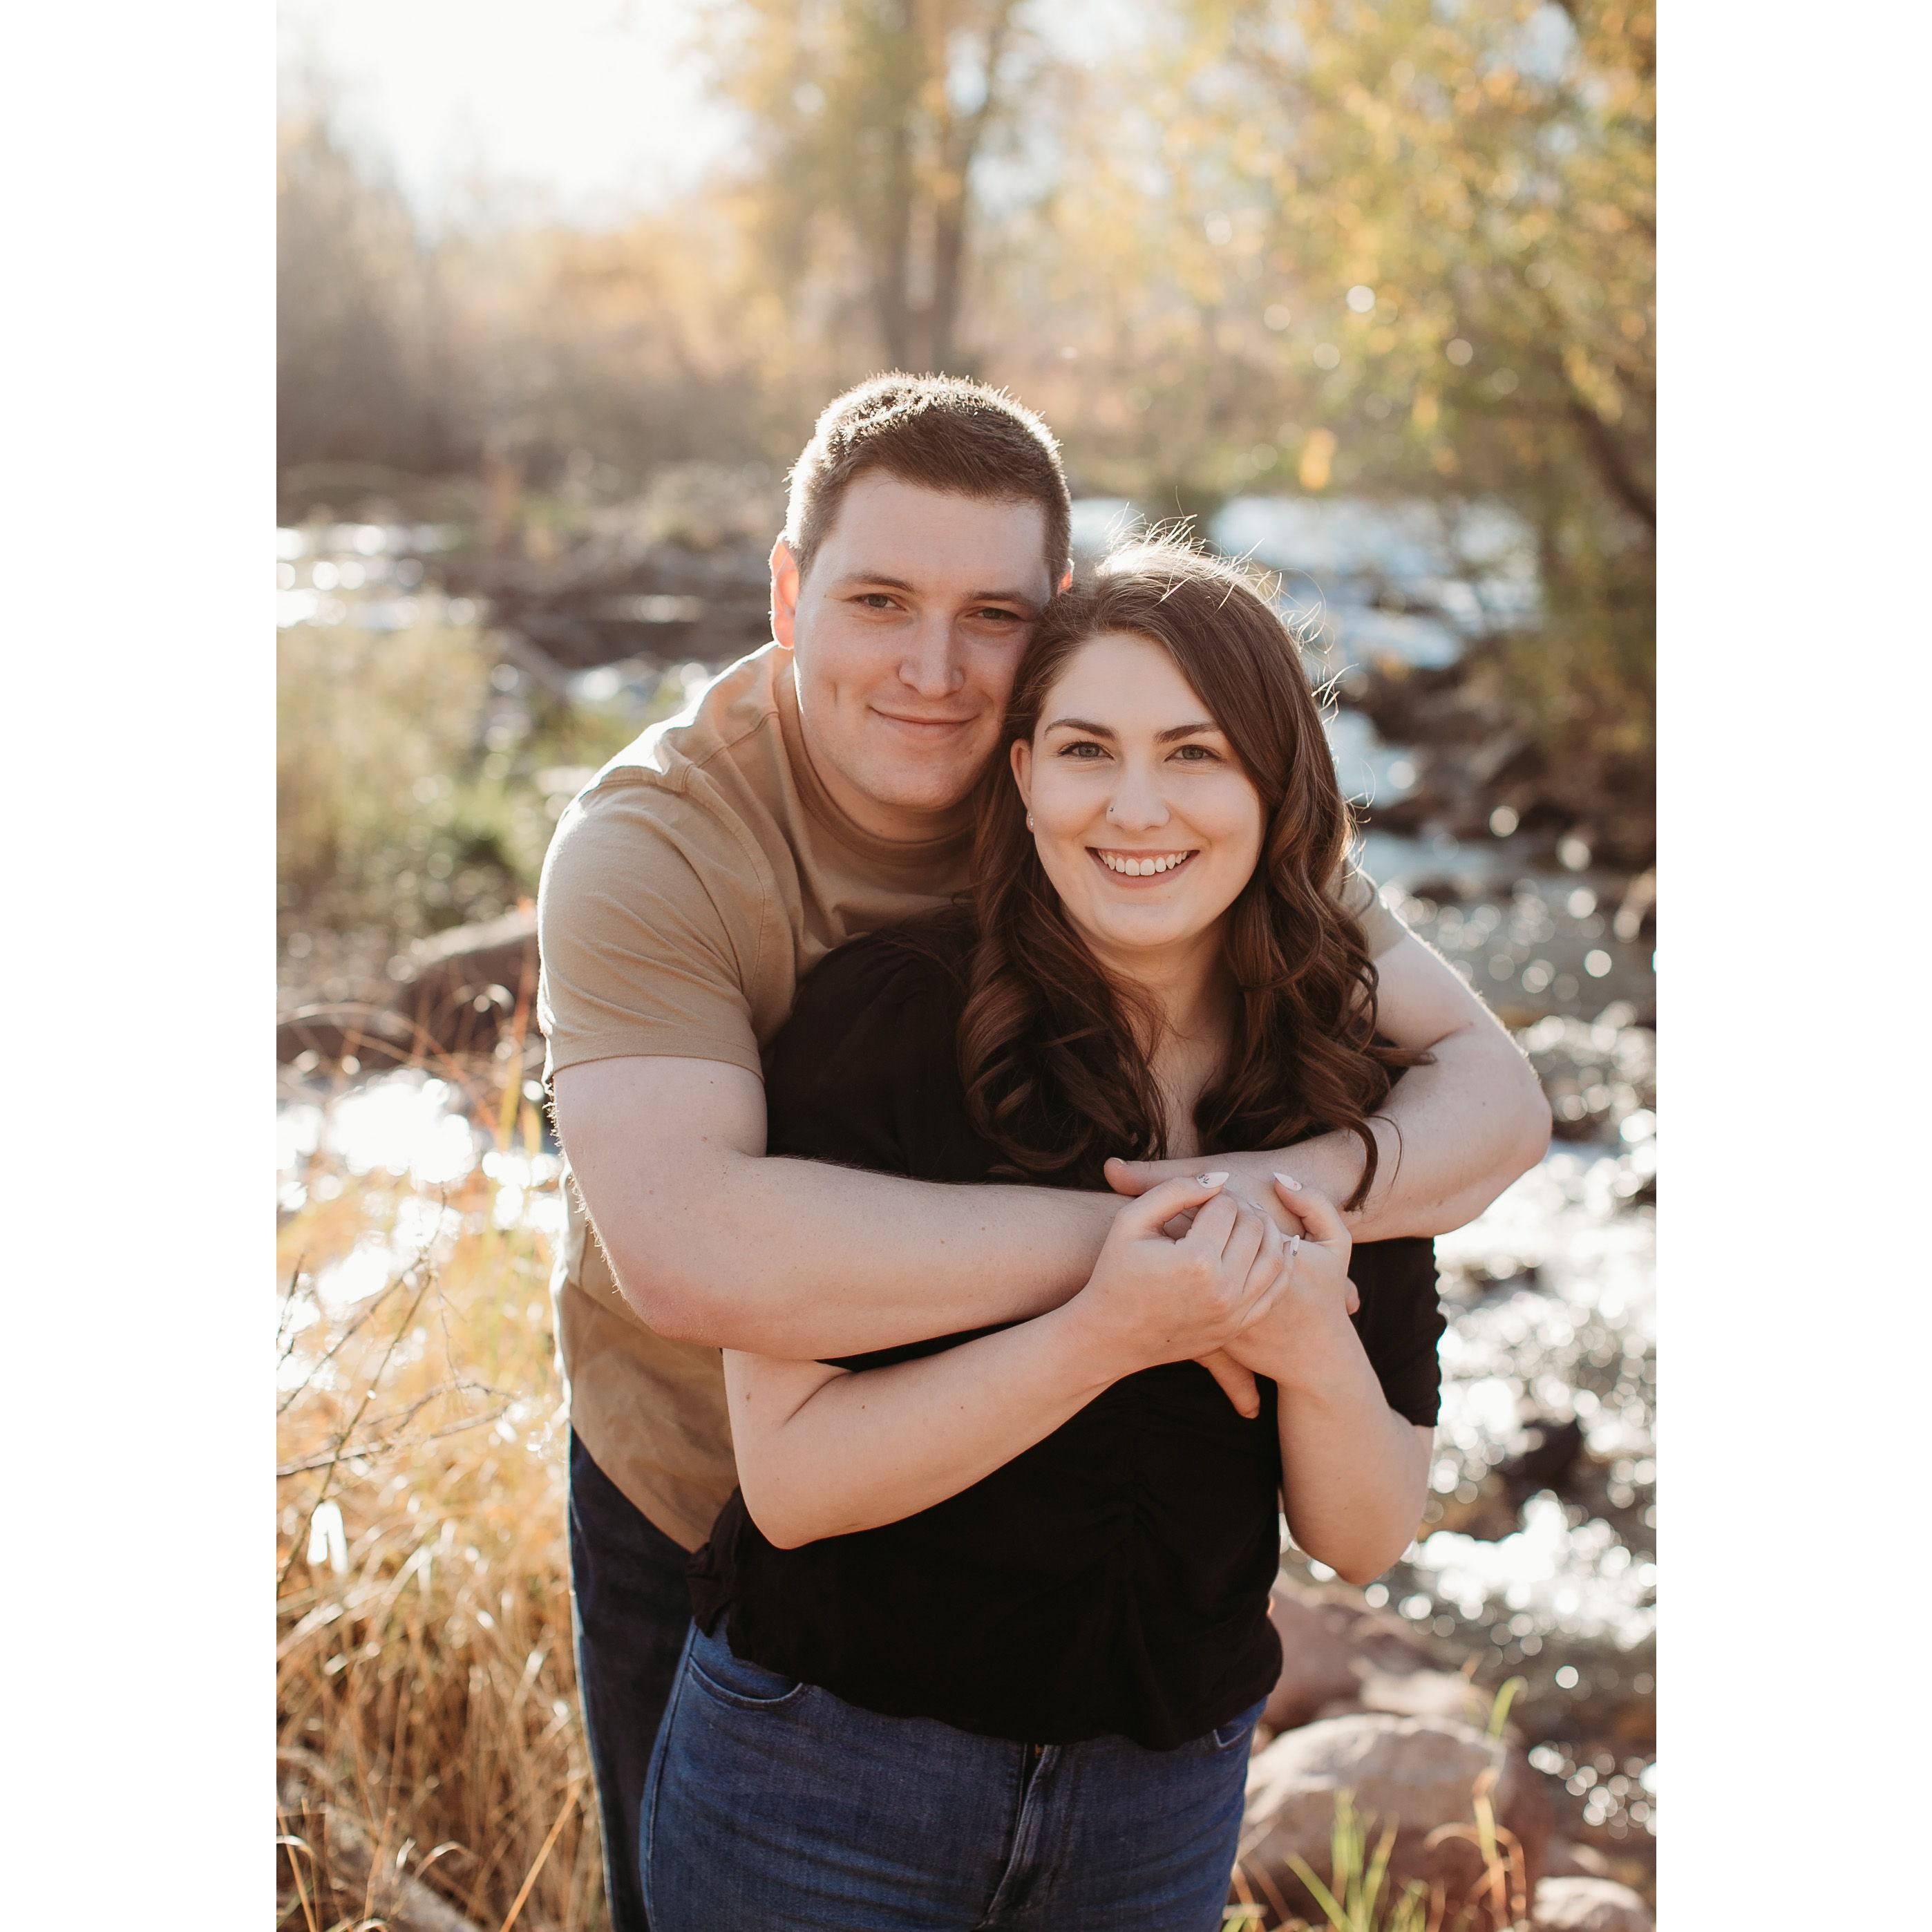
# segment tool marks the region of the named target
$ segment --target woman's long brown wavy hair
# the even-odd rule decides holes
[[[1126,633],[1165,648],[1224,734],[1263,805],[1263,845],[1256,871],[1228,914],[1226,956],[1241,996],[1237,1034],[1225,1071],[1201,1095],[1195,1118],[1204,1150],[1280,1148],[1316,1131],[1347,1130],[1364,1144],[1365,1172],[1348,1207],[1365,1198],[1378,1171],[1378,1144],[1368,1124],[1399,1069],[1430,1058],[1377,1039],[1376,972],[1358,923],[1335,896],[1353,828],[1294,637],[1242,573],[1172,539],[1155,538],[1120,550],[1049,607],[1018,671],[1000,746],[1033,737],[1046,697],[1075,652],[1100,634]],[[1141,1036],[1133,992],[1111,982],[1078,938],[1044,871],[1005,756],[995,759],[980,793],[971,893],[976,932],[958,1038],[962,1068],[974,1124],[1004,1155],[1004,1171],[1030,1180],[1099,1187],[1106,1157],[1165,1158],[1165,1113]]]

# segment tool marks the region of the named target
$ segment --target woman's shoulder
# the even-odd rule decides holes
[[[790,1016],[767,1048],[765,1067],[770,1150],[938,1178],[928,1172],[933,1161],[952,1163],[953,1144],[964,1132],[964,1106],[957,1070],[956,1028],[966,1000],[971,934],[956,920],[934,917],[868,934],[830,952],[804,980]]]
[[[955,1020],[965,1002],[974,932],[969,914],[948,908],[854,938],[828,953],[804,979],[783,1034],[844,1020],[878,1023],[898,1018],[910,1007],[946,1009]]]

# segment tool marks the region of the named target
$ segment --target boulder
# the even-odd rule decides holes
[[[1558,1840],[1551,1845],[1546,1865],[1546,1877],[1587,1876],[1607,1879],[1612,1876],[1612,1866],[1605,1855],[1592,1845],[1574,1840]]]
[[[1442,1658],[1432,1643],[1399,1618],[1352,1601],[1303,1589],[1283,1580],[1270,1595],[1270,1614],[1282,1642],[1283,1668],[1264,1713],[1262,1724],[1272,1732],[1354,1712],[1376,1711],[1400,1716],[1442,1716],[1480,1724],[1486,1720],[1491,1700],[1462,1675],[1442,1668]]]
[[[1386,1830],[1395,1829],[1384,1896],[1398,1899],[1412,1881],[1441,1894],[1445,1917],[1467,1910],[1468,1932],[1494,1932],[1517,1921],[1543,1876],[1552,1832],[1552,1806],[1543,1781],[1519,1750],[1473,1726],[1448,1719],[1361,1713],[1325,1719],[1284,1732],[1257,1754],[1250,1766],[1242,1846],[1232,1896],[1237,1901],[1257,1898],[1321,1922],[1322,1912],[1289,1862],[1297,1856],[1326,1883],[1332,1871],[1331,1841],[1338,1797],[1348,1793],[1371,1853]],[[1478,1843],[1478,1798],[1492,1805],[1502,1858],[1491,1868]]]
[[[1545,1878],[1536,1888],[1532,1922],[1535,1932],[1654,1932],[1654,1920],[1640,1896],[1629,1887],[1603,1876],[1574,1876]]]

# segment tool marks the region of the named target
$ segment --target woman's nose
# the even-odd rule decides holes
[[[1124,771],[1107,809],[1108,820],[1123,831],[1150,830],[1166,823],[1169,814],[1159,787],[1150,772],[1132,768]]]

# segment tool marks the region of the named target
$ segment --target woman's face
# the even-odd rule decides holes
[[[1098,957],[1130,970],[1217,934],[1222,918],[1256,869],[1264,832],[1263,803],[1204,703],[1162,647],[1137,635],[1107,632],[1079,646],[1045,696],[1034,738],[1012,746],[1012,772],[1031,817],[1040,858],[1072,922]]]

